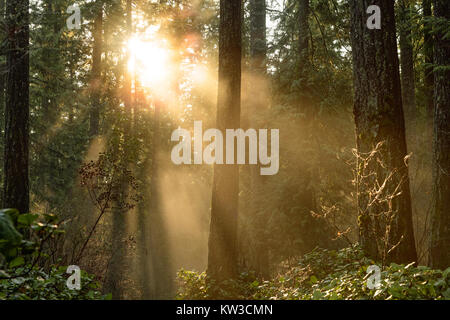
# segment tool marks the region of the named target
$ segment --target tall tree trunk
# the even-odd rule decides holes
[[[422,4],[423,6],[423,15],[425,19],[424,28],[424,48],[425,64],[426,64],[424,72],[425,72],[425,87],[427,106],[427,113],[431,119],[434,112],[433,92],[434,84],[433,66],[432,66],[434,58],[433,57],[433,44],[432,25],[430,21],[428,20],[432,18],[432,5],[431,7],[432,0],[423,0]]]
[[[90,127],[89,129],[91,137],[98,135],[99,131],[100,108],[101,86],[101,67],[102,45],[103,17],[103,10],[102,3],[100,2],[96,4],[96,15],[94,19],[94,25],[93,36],[94,40],[93,49],[92,74],[91,87],[92,92],[91,97],[92,103],[90,113]]]
[[[214,171],[209,242],[208,263],[208,275],[213,279],[219,282],[226,279],[237,277],[237,261],[238,257],[237,246],[238,195],[239,191],[239,169],[238,165],[215,164]],[[219,77],[217,119],[217,128],[223,132],[227,129],[237,129],[240,125],[241,64],[242,46],[241,24],[242,0],[220,0],[219,63]]]
[[[5,100],[6,75],[7,66],[4,60],[4,52],[0,56],[0,125],[0,129],[3,133],[4,127],[4,122]],[[0,0],[0,17],[4,22],[5,14],[5,4],[6,4],[5,0]],[[6,39],[6,30],[2,29],[4,30],[0,30],[0,40],[3,44]],[[4,181],[3,168],[0,173],[0,181],[2,185]],[[4,145],[3,140],[0,144],[0,152],[3,153],[4,151]],[[0,188],[0,199],[3,199],[3,185]]]
[[[330,247],[332,235],[328,230],[324,222],[312,217],[311,212],[317,211],[316,200],[316,191],[314,185],[314,180],[320,180],[319,174],[318,165],[315,161],[317,157],[313,155],[313,159],[307,159],[302,161],[299,167],[299,175],[302,181],[299,185],[299,192],[298,201],[300,209],[300,216],[302,227],[301,233],[304,244],[302,248],[302,252],[309,252],[318,246],[323,247]],[[318,106],[313,97],[308,81],[310,74],[310,64],[309,59],[310,47],[309,43],[310,31],[309,17],[311,13],[310,0],[299,0],[299,66],[298,70],[301,81],[300,88],[300,111],[305,114],[305,122],[301,124],[305,129],[304,133],[306,146],[309,143],[315,154],[320,151],[320,146],[314,143],[318,128]]]
[[[122,278],[126,264],[124,260],[126,253],[126,247],[124,242],[124,238],[126,233],[126,218],[125,216],[127,209],[123,209],[118,205],[118,209],[114,210],[113,214],[112,247],[112,253],[109,264],[108,270],[105,281],[105,291],[112,293],[113,299],[119,299],[123,297]],[[123,119],[123,152],[121,161],[125,162],[124,170],[127,171],[130,159],[129,146],[130,141],[132,101],[131,96],[131,79],[130,74],[125,66],[124,73],[124,79],[123,96],[125,111],[125,119]],[[132,34],[132,0],[126,0],[126,22],[127,38],[129,39]],[[120,187],[122,199],[118,199],[120,205],[128,195],[128,184],[124,181]],[[125,59],[127,63],[130,55],[128,52]],[[127,174],[124,171],[123,180]]]
[[[413,47],[411,37],[411,7],[410,0],[401,0],[399,6],[399,13],[400,23],[399,21],[400,38],[399,42],[400,46],[401,77],[402,95],[405,117],[408,124],[409,120],[414,122],[416,115],[415,86],[415,74],[414,70]]]
[[[251,85],[253,90],[264,90],[267,82],[266,75],[267,70],[266,59],[267,51],[266,28],[266,0],[250,0],[250,59]],[[260,174],[260,165],[249,166],[250,182],[250,188],[252,196],[250,206],[250,211],[255,224],[253,230],[255,242],[255,256],[252,260],[251,267],[263,278],[268,278],[270,274],[269,253],[266,242],[265,231],[267,225],[265,219],[261,219],[261,214],[260,209],[257,205],[260,199],[258,198],[259,192],[264,184],[264,178]],[[248,128],[258,129],[258,125],[251,115],[263,112],[267,107],[267,96],[263,94],[254,94],[249,91],[248,96],[247,112],[248,118]]]
[[[4,179],[4,188],[3,207],[17,208],[20,212],[25,213],[29,211],[29,179],[28,175],[29,165],[29,10],[29,0],[18,0],[16,1],[7,1],[6,10],[7,40],[7,69],[8,67],[6,94],[5,121]]]
[[[252,70],[259,73],[264,74],[266,73],[266,56],[267,52],[266,29],[266,0],[250,0],[250,45],[251,67]]]
[[[354,79],[354,113],[356,128],[357,148],[360,153],[367,153],[374,149],[379,142],[384,142],[384,146],[381,152],[382,161],[386,164],[386,171],[394,174],[387,187],[393,194],[395,189],[398,185],[401,193],[392,200],[393,221],[389,222],[390,228],[388,235],[390,249],[394,248],[386,258],[391,261],[402,262],[417,261],[413,228],[408,169],[405,165],[405,157],[407,153],[404,118],[402,103],[395,26],[394,2],[390,0],[351,0],[351,37],[353,57]],[[373,206],[366,210],[368,206],[370,186],[360,183],[358,193],[358,209],[360,232],[360,243],[367,254],[375,258],[380,258],[380,252],[376,245],[377,235],[374,231],[376,224],[375,217],[388,209],[383,206]],[[373,4],[378,5],[382,13],[381,30],[372,30],[367,28],[366,23],[368,16],[366,12],[368,6]],[[372,172],[377,173],[379,178],[383,174],[380,170],[379,166],[373,165]]]
[[[163,106],[163,102],[156,99],[155,103],[154,126],[152,144],[152,166],[151,170],[152,174],[151,187],[149,230],[149,242],[145,244],[150,248],[152,276],[152,299],[169,299],[173,297],[174,291],[173,283],[174,281],[170,256],[170,250],[162,208],[160,201],[162,194],[161,195],[160,173],[162,170],[161,166],[163,162],[161,158],[161,128],[160,117]]]
[[[309,0],[299,0],[299,53],[300,65],[299,69],[300,77],[305,77],[305,67],[308,63],[309,45],[309,22],[310,8],[310,4]]]
[[[434,193],[433,200],[430,260],[432,267],[444,269],[450,266],[450,215],[449,211],[450,205],[450,156],[449,154],[450,146],[450,41],[448,38],[444,38],[446,34],[446,29],[438,25],[436,29],[435,37],[434,56],[436,67],[434,74],[434,81],[435,85],[434,92],[434,119],[435,123],[434,136],[434,156],[433,181]],[[448,25],[450,17],[450,2],[447,0],[434,0],[434,9],[435,17],[442,20]]]

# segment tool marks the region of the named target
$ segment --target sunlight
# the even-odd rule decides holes
[[[128,63],[128,69],[131,74],[135,74],[140,83],[141,86],[156,90],[163,87],[166,87],[169,80],[170,66],[170,51],[164,47],[164,41],[159,41],[155,40],[149,41],[144,41],[136,37],[129,39],[128,46],[131,54]]]

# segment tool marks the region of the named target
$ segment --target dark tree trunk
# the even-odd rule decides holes
[[[250,45],[251,67],[252,70],[264,74],[266,73],[266,55],[267,51],[266,36],[266,0],[250,0]]]
[[[434,58],[436,66],[434,74],[434,99],[435,107],[434,120],[435,124],[434,133],[434,150],[433,185],[434,189],[432,219],[432,227],[430,257],[430,262],[433,268],[437,268],[444,269],[450,266],[450,158],[450,72],[449,68],[450,64],[450,41],[448,38],[444,39],[446,31],[445,28],[437,26],[435,35]],[[448,24],[450,17],[450,2],[447,0],[434,0],[434,13],[436,18],[441,19]]]
[[[299,52],[300,66],[299,70],[300,74],[300,78],[305,76],[304,71],[305,66],[308,64],[309,44],[309,25],[310,5],[309,0],[299,0]]]
[[[161,199],[161,195],[160,173],[162,169],[163,160],[161,158],[161,150],[163,146],[161,144],[161,126],[160,117],[163,106],[162,102],[156,99],[155,103],[154,126],[152,142],[152,163],[151,170],[152,174],[150,200],[151,202],[149,225],[149,245],[151,258],[152,280],[152,299],[170,299],[174,295],[172,266],[170,260],[170,251],[167,234],[167,230],[164,223],[163,211],[159,199]]]
[[[310,0],[299,0],[299,65],[298,70],[300,82],[300,91],[299,100],[300,112],[305,114],[304,122],[301,124],[304,129],[304,133],[305,137],[304,144],[309,145],[315,154],[320,151],[320,146],[316,143],[317,139],[315,137],[318,129],[317,125],[319,120],[317,111],[319,108],[313,97],[311,88],[308,82],[311,73],[309,53],[310,55],[310,46],[309,42],[310,34],[310,27],[309,20],[311,12],[310,4]],[[318,164],[313,161],[318,157],[312,156],[313,159],[300,160],[299,173],[302,182],[299,184],[298,203],[302,229],[300,231],[303,241],[302,252],[308,252],[312,250],[316,247],[330,247],[332,234],[324,223],[324,222],[312,217],[311,212],[317,212],[316,199],[316,193],[314,180],[320,180]]]
[[[433,44],[432,25],[429,20],[432,16],[432,5],[431,7],[432,0],[423,0],[423,15],[426,20],[424,24],[424,46],[425,66],[424,70],[426,99],[427,103],[427,113],[431,119],[433,117],[434,111],[433,93],[434,89],[434,83],[433,66],[432,66],[434,58],[433,57]]]
[[[123,292],[122,283],[124,270],[126,266],[125,260],[126,250],[126,246],[124,240],[126,233],[126,209],[122,209],[120,205],[128,197],[128,186],[124,181],[120,187],[122,199],[118,199],[118,209],[113,210],[112,241],[112,254],[110,260],[107,274],[105,278],[105,292],[112,293],[113,299],[119,299],[123,297]],[[123,121],[123,153],[121,161],[125,162],[124,171],[128,170],[129,161],[130,157],[129,148],[131,124],[131,79],[128,71],[125,67],[124,72],[124,80],[123,97],[125,109],[125,118]],[[132,34],[132,5],[131,0],[127,0],[126,5],[126,25],[128,39]],[[126,54],[126,61],[128,62],[129,53]],[[125,171],[122,176],[125,177],[126,173]]]
[[[417,260],[414,237],[409,182],[408,169],[405,165],[404,159],[407,153],[404,118],[402,103],[395,28],[394,2],[390,0],[351,0],[351,36],[353,57],[354,79],[354,114],[356,127],[357,149],[360,153],[367,153],[374,149],[379,142],[385,142],[381,154],[382,160],[386,166],[386,171],[394,174],[387,189],[393,192],[398,185],[401,193],[392,200],[392,211],[394,215],[388,234],[390,248],[396,247],[389,253],[387,260],[408,263]],[[358,219],[360,227],[360,243],[367,254],[375,258],[380,258],[380,252],[376,245],[377,235],[374,231],[376,223],[375,218],[377,214],[381,214],[388,209],[383,206],[376,206],[367,211],[368,201],[368,191],[366,185],[358,185]],[[371,30],[366,27],[367,16],[366,9],[373,4],[380,6],[382,14],[381,30]],[[373,172],[382,177],[379,166],[373,165]]]
[[[266,59],[267,51],[266,28],[266,0],[250,0],[250,63],[252,76],[250,80],[247,108],[248,122],[248,127],[257,129],[258,125],[251,115],[263,112],[267,107],[267,96],[263,94],[255,94],[254,90],[264,90],[267,82],[266,75],[267,70]],[[264,191],[263,189],[265,178],[260,175],[260,166],[256,165],[249,166],[250,182],[250,188],[252,195],[250,212],[255,222],[253,230],[255,242],[255,253],[250,266],[257,274],[263,278],[268,278],[270,273],[269,256],[269,252],[264,231],[267,225],[265,221],[261,221],[260,209],[257,204],[259,200],[258,195]]]
[[[411,6],[409,0],[401,0],[399,5],[400,31],[400,38],[399,42],[400,46],[401,76],[402,96],[406,122],[415,121],[416,113],[415,88],[415,74],[414,70],[413,47],[411,37]]]
[[[238,165],[215,164],[214,170],[210,230],[208,260],[208,276],[217,281],[237,277],[237,230],[238,208],[239,178],[239,169]],[[219,67],[219,81],[217,115],[217,128],[223,132],[227,129],[237,129],[240,125],[241,62],[242,46],[241,24],[242,0],[220,0]]]
[[[94,136],[98,135],[99,131],[100,108],[101,86],[101,67],[102,45],[103,17],[103,9],[101,3],[98,3],[97,6],[98,6],[96,15],[94,20],[93,41],[94,41],[93,48],[92,74],[91,87],[91,97],[92,103],[90,113],[90,136]]]
[[[7,1],[6,10],[7,40],[7,66],[8,70],[6,92],[5,123],[4,177],[4,192],[3,207],[16,208],[21,212],[25,213],[29,211],[29,179],[28,175],[29,165],[29,55],[29,0],[18,0],[16,1]]]

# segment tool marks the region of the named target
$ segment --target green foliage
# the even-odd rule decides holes
[[[381,284],[379,288],[370,290],[367,286],[367,267],[377,263],[365,257],[358,246],[337,250],[317,249],[306,255],[294,266],[288,268],[274,279],[260,282],[250,274],[244,272],[238,280],[229,281],[226,285],[216,286],[208,282],[206,274],[182,270],[177,274],[180,284],[177,299],[220,299],[235,298],[239,299],[304,300],[389,300],[450,299],[450,267],[444,271],[431,269],[425,266],[403,265],[392,264],[384,268],[381,273]]]
[[[40,215],[34,214],[20,214],[14,209],[0,210],[0,300],[11,299],[109,299],[110,295],[104,296],[99,292],[100,284],[94,280],[93,276],[81,271],[81,290],[72,290],[67,287],[66,282],[68,275],[64,266],[52,265],[44,268],[50,256],[46,249],[45,244],[48,239],[56,237],[63,232],[58,224],[56,216],[49,214]]]
[[[0,213],[0,254],[4,253],[6,250],[19,244],[22,239],[21,234],[15,229],[11,218],[7,212],[10,212],[10,210],[2,210]]]
[[[111,299],[110,295],[102,295],[100,291],[100,284],[94,280],[92,276],[83,271],[81,273],[81,290],[74,290],[68,289],[66,282],[67,278],[66,267],[53,267],[47,272],[39,268],[35,268],[25,275],[20,276],[30,265],[13,268],[11,272],[0,274],[0,279],[6,275],[11,278],[0,280],[0,300],[8,299],[25,300],[82,300],[105,299]]]

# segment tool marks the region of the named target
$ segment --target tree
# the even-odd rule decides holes
[[[424,54],[425,58],[424,79],[426,95],[427,107],[427,113],[431,118],[433,114],[434,105],[433,100],[433,91],[434,83],[433,68],[432,66],[434,58],[433,57],[433,40],[431,20],[432,16],[432,5],[431,7],[432,0],[423,0],[422,4],[423,8],[424,24]]]
[[[411,7],[410,0],[401,0],[399,4],[399,27],[400,41],[399,39],[400,49],[401,75],[402,96],[406,119],[414,120],[416,112],[415,91],[415,79],[414,66],[413,49],[411,37],[411,28],[412,24],[411,19]]]
[[[113,210],[112,233],[112,252],[109,264],[108,272],[105,281],[105,286],[107,291],[112,293],[113,299],[120,299],[123,293],[122,282],[122,274],[126,264],[124,260],[126,253],[126,246],[124,240],[126,232],[126,219],[125,214],[129,208],[124,208],[120,205],[128,196],[128,187],[126,179],[130,158],[130,150],[129,146],[130,142],[131,126],[132,117],[131,78],[130,74],[125,66],[123,72],[124,80],[123,86],[124,116],[122,123],[121,130],[122,142],[115,146],[115,152],[120,152],[120,160],[123,164],[123,172],[121,173],[122,182],[120,186],[120,196],[117,200],[117,208]],[[132,0],[127,0],[125,9],[126,17],[126,33],[127,39],[130,39],[132,34]],[[124,60],[127,62],[130,55],[128,51]]]
[[[435,61],[434,76],[434,138],[433,145],[434,149],[433,154],[433,189],[432,226],[431,235],[430,262],[433,267],[444,269],[450,266],[450,216],[449,212],[450,204],[450,157],[449,153],[450,147],[450,57],[450,41],[448,37],[448,31],[447,27],[450,19],[450,3],[445,0],[434,0],[434,13],[436,20],[434,30],[435,28],[434,63]]]
[[[208,263],[208,276],[217,281],[237,277],[237,261],[238,257],[237,242],[238,199],[239,187],[239,170],[238,165],[214,164],[214,171],[209,242]],[[240,125],[240,106],[242,37],[241,33],[242,5],[242,0],[220,0],[219,59],[219,74],[217,116],[217,128],[223,132],[227,129],[237,129]]]
[[[310,5],[309,0],[299,0],[299,53],[300,65],[299,72],[301,77],[305,76],[304,72],[305,66],[307,63],[309,51],[309,23]]]
[[[251,0],[249,8],[250,10],[250,70],[251,78],[248,80],[247,87],[248,92],[245,119],[246,127],[255,129],[259,127],[254,115],[261,114],[266,110],[268,105],[267,96],[264,94],[253,94],[253,90],[267,90],[268,81],[267,76],[267,61],[266,16],[266,0]],[[264,193],[264,186],[265,178],[260,175],[260,166],[253,165],[248,167],[249,179],[249,185],[251,197],[248,211],[251,215],[252,222],[251,229],[246,232],[252,235],[255,247],[254,254],[249,260],[252,269],[256,271],[258,275],[264,278],[268,278],[270,274],[269,253],[266,239],[267,226],[266,219],[261,219],[262,215],[262,211],[259,205],[260,195]]]
[[[251,62],[252,70],[254,70],[264,74],[266,73],[266,55],[267,51],[266,30],[266,0],[250,0],[250,50]]]
[[[5,118],[5,138],[4,161],[4,185],[3,206],[9,208],[15,208],[24,213],[29,212],[29,179],[28,175],[29,165],[29,10],[29,0],[19,0],[17,1],[7,1],[6,10],[7,40],[7,76],[6,95]]]
[[[96,136],[99,132],[100,103],[101,87],[101,67],[102,45],[103,17],[103,11],[102,2],[96,3],[94,23],[93,38],[92,70],[92,74],[91,87],[92,93],[91,98],[92,100],[92,104],[90,112],[90,136]]]
[[[395,197],[391,200],[392,207],[388,209],[385,205],[370,206],[369,199],[371,191],[366,184],[358,184],[358,219],[360,231],[360,243],[367,254],[375,258],[380,258],[381,253],[376,244],[377,239],[380,235],[377,230],[379,223],[375,217],[388,211],[392,212],[392,220],[385,228],[389,242],[389,251],[388,260],[399,262],[411,262],[417,260],[412,220],[411,198],[410,193],[408,169],[405,165],[407,153],[404,117],[402,103],[395,27],[394,3],[389,0],[368,1],[352,0],[350,4],[351,16],[351,35],[354,75],[354,116],[356,127],[357,150],[361,154],[369,154],[381,141],[384,145],[381,155],[386,170],[373,163],[371,170],[371,174],[374,179],[393,174],[387,187]],[[366,24],[368,16],[365,11],[372,4],[378,5],[382,11],[381,30],[369,29]],[[358,165],[357,170],[362,170]]]

